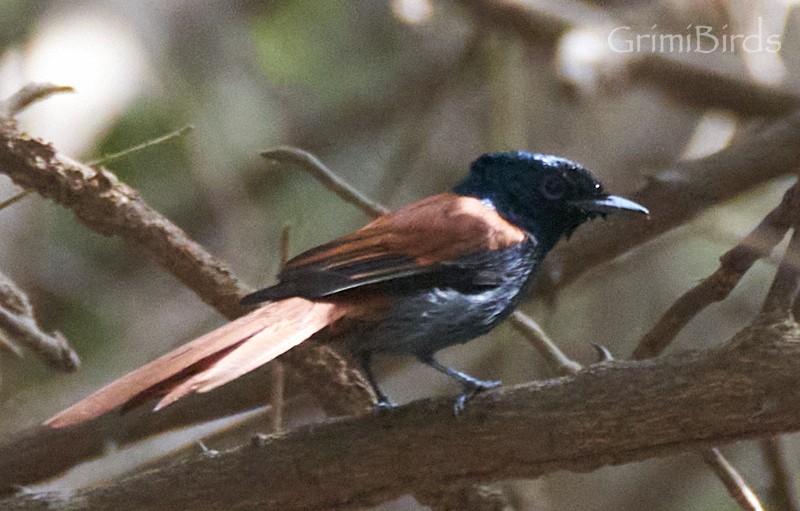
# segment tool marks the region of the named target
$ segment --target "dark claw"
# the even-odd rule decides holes
[[[499,387],[503,382],[496,380],[483,381],[481,380],[474,380],[474,384],[465,385],[465,390],[457,399],[454,406],[454,413],[457,417],[463,411],[467,402],[481,392],[487,390]]]
[[[377,401],[374,406],[373,411],[380,413],[388,411],[395,409],[398,406],[392,402],[384,396],[384,398]]]
[[[598,353],[598,363],[609,362],[613,361],[614,357],[608,348],[604,346],[598,344],[592,343],[592,345]]]

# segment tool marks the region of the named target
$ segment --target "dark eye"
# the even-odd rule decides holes
[[[560,176],[549,176],[541,183],[541,192],[544,197],[551,200],[557,200],[563,198],[566,191],[566,186],[563,180]]]

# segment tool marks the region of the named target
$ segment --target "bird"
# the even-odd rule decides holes
[[[582,165],[558,156],[520,151],[487,153],[472,161],[467,176],[449,192],[434,195],[384,215],[352,233],[306,251],[287,261],[278,275],[276,284],[243,297],[242,303],[256,309],[118,379],[43,423],[50,428],[71,427],[119,408],[123,411],[157,398],[155,412],[188,395],[210,391],[252,371],[305,341],[338,342],[358,362],[375,395],[377,409],[394,407],[377,382],[371,367],[374,355],[408,355],[453,379],[463,388],[454,405],[457,413],[474,394],[501,384],[497,381],[483,381],[440,363],[435,356],[440,350],[484,335],[509,316],[530,295],[540,263],[561,238],[568,238],[583,222],[618,211],[649,215],[647,208],[635,202],[606,192],[600,182]]]

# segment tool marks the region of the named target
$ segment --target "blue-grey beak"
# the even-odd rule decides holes
[[[643,214],[649,216],[649,210],[641,205],[637,203],[619,196],[610,195],[608,196],[596,199],[573,201],[572,204],[584,210],[604,214],[612,213],[620,211],[628,211]]]

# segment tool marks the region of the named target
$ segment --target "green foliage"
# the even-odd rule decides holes
[[[359,96],[372,96],[383,92],[386,84],[392,80],[396,62],[390,57],[397,51],[396,42],[397,25],[385,17],[371,19],[371,30],[366,33],[362,30],[364,22],[363,10],[374,10],[377,6],[364,2],[356,4],[342,0],[321,1],[313,0],[299,0],[291,2],[281,2],[264,16],[253,20],[250,25],[256,42],[259,62],[270,81],[280,84],[299,84],[310,89],[320,106],[331,107]]]
[[[128,154],[109,163],[108,167],[123,181],[137,189],[153,207],[180,224],[183,220],[189,223],[198,215],[198,207],[202,208],[203,198],[200,188],[195,185],[192,173],[188,138],[194,135],[190,132],[178,137]],[[164,135],[186,125],[184,112],[162,100],[145,98],[138,101],[119,118],[112,128],[98,143],[91,159],[101,159],[104,155],[117,152]]]

